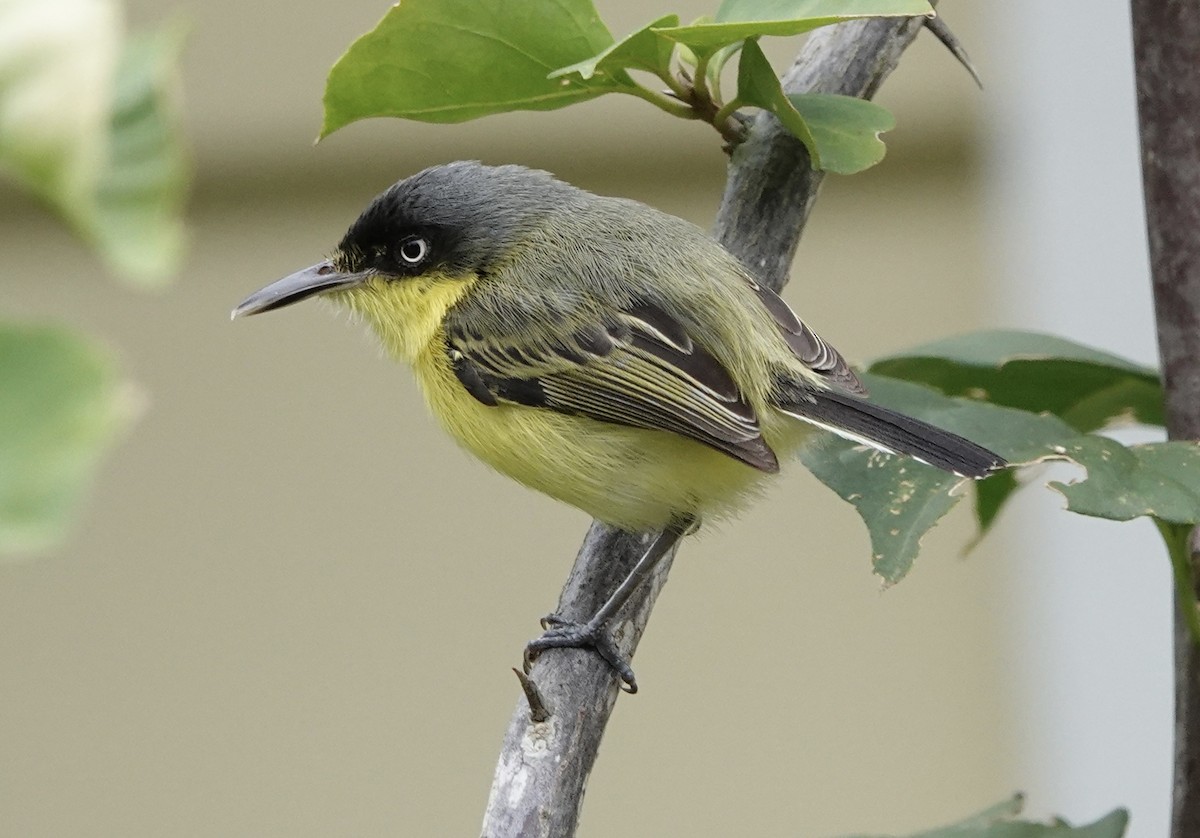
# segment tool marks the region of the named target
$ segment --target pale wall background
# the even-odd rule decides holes
[[[982,129],[986,247],[997,320],[1061,334],[1153,365],[1157,362],[1143,218],[1128,4],[1068,0],[1051,4],[1019,0],[985,5],[980,60],[991,70]],[[1052,492],[1040,491],[1021,496],[1009,519],[1015,539],[1004,564],[1013,574],[1006,595],[1005,644],[1021,657],[1015,674],[1019,775],[1039,812],[1056,808],[1078,818],[1094,818],[1120,801],[1132,810],[1130,837],[1166,836],[1169,826],[1172,733],[1171,586],[1169,566],[1156,531],[1147,520],[1121,524],[1062,514]],[[1126,440],[1153,438],[1144,428],[1121,431]],[[1066,480],[1078,475],[1065,468],[1042,476]]]
[[[178,11],[193,24],[184,72],[198,175],[191,209],[192,253],[176,285],[158,296],[133,293],[103,278],[92,257],[35,207],[0,186],[0,298],[4,315],[70,322],[113,344],[148,399],[143,419],[109,460],[77,534],[60,554],[0,572],[0,837],[135,836],[475,835],[501,735],[519,691],[509,669],[555,597],[587,522],[582,514],[528,493],[470,461],[432,427],[407,373],[383,362],[370,339],[319,304],[230,325],[227,310],[252,289],[321,257],[375,192],[422,166],[462,157],[537,165],[593,190],[635,197],[708,226],[719,200],[724,164],[714,133],[666,119],[632,98],[443,127],[378,120],[352,126],[313,148],[326,69],[386,8],[375,2],[262,4],[139,1],[130,12],[135,23],[157,22]],[[964,561],[959,553],[973,532],[965,505],[931,534],[912,577],[885,593],[869,572],[867,534],[849,507],[795,467],[753,513],[686,546],[636,661],[643,692],[621,700],[590,786],[581,835],[787,836],[910,831],[958,817],[1026,787],[1036,811],[1094,818],[1121,796],[1071,809],[1027,779],[1044,761],[1029,744],[1030,648],[1007,633],[1026,580],[1009,559],[1027,525],[1012,516]],[[886,163],[861,177],[831,178],[800,249],[789,299],[810,323],[859,360],[965,329],[1023,323],[1020,311],[1003,308],[980,139],[995,93],[980,93],[934,39],[924,35],[880,97],[899,116]],[[977,5],[947,2],[943,11],[1003,92],[1012,67]],[[597,2],[618,35],[660,12],[627,0]],[[692,1],[672,6],[687,18],[710,10]],[[773,44],[780,67],[796,45]]]

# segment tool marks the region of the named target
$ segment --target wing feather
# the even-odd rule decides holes
[[[825,341],[796,315],[783,299],[770,289],[752,281],[752,287],[771,315],[793,353],[800,361],[831,383],[852,394],[863,396],[867,395],[867,390],[840,353]]]
[[[726,369],[689,335],[685,327],[658,307],[640,300],[618,310],[569,313],[556,320],[542,311],[538,316],[508,308],[502,318],[493,318],[487,339],[480,334],[484,330],[463,325],[478,312],[453,311],[447,319],[447,347],[457,378],[474,397],[486,405],[503,401],[635,427],[667,431],[697,440],[764,471],[778,471],[778,460],[762,438],[758,417]]]

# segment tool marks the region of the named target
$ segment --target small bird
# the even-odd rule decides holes
[[[696,226],[635,201],[590,194],[542,172],[513,165],[494,167],[466,161],[429,168],[398,182],[373,200],[328,258],[256,291],[232,311],[233,318],[262,313],[320,294],[358,314],[376,331],[388,353],[412,367],[433,415],[460,445],[505,475],[623,530],[656,533],[633,572],[585,624],[549,617],[547,631],[526,648],[526,665],[547,648],[592,647],[611,664],[628,692],[637,691],[633,671],[617,651],[607,625],[660,559],[700,521],[735,514],[780,467],[818,428],[973,479],[1005,466],[1002,457],[957,435],[872,403],[849,364],[727,250]]]

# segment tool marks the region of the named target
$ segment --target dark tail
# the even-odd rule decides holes
[[[904,454],[949,472],[972,478],[980,478],[1008,464],[999,455],[962,437],[906,415],[879,406],[857,397],[832,390],[806,390],[803,395],[777,406],[784,412],[842,436],[888,452]]]

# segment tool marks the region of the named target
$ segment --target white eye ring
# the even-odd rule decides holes
[[[415,237],[403,242],[399,249],[400,258],[406,263],[412,265],[417,265],[424,261],[428,254],[429,250],[429,242],[423,238]]]

